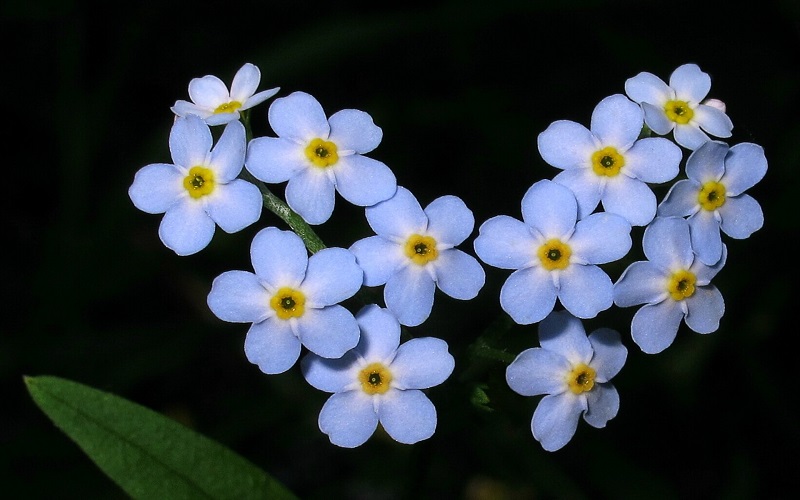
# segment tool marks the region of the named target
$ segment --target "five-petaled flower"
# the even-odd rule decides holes
[[[514,269],[501,288],[500,299],[501,307],[519,324],[531,324],[542,320],[553,310],[557,298],[568,311],[580,318],[592,318],[613,304],[612,280],[598,265],[621,259],[631,248],[631,224],[620,215],[604,212],[593,213],[579,220],[576,197],[569,188],[550,180],[541,180],[531,186],[522,199],[522,221],[503,215],[493,217],[483,223],[474,242],[475,253],[487,264],[502,269]]]
[[[351,252],[342,248],[325,248],[309,257],[303,242],[294,232],[268,227],[257,233],[251,244],[251,259],[255,273],[237,270],[224,272],[214,279],[207,301],[212,312],[223,321],[252,323],[245,340],[246,357],[266,374],[282,373],[292,367],[299,357],[302,345],[318,355],[327,358],[338,358],[358,344],[359,329],[353,314],[339,303],[353,296],[362,286],[363,273]]]
[[[462,300],[473,299],[484,285],[485,273],[477,259],[455,247],[463,242],[474,229],[474,216],[461,199],[451,195],[439,197],[430,203],[424,210],[412,193],[399,185],[394,196],[365,210],[368,223],[377,234],[355,242],[350,248],[364,272],[364,285],[369,286],[385,285],[384,296],[386,307],[396,315],[402,325],[417,326],[429,317],[434,301],[434,292],[437,287],[448,296]]]
[[[565,311],[552,311],[539,325],[539,340],[541,346],[522,351],[506,369],[506,381],[512,390],[523,396],[545,395],[538,404],[531,421],[531,429],[534,437],[546,451],[555,451],[566,445],[574,435],[581,415],[588,424],[596,428],[603,428],[609,420],[617,415],[620,401],[618,391],[609,381],[622,369],[627,357],[627,350],[622,343],[619,333],[607,328],[600,328],[587,336],[581,321]]]
[[[671,216],[688,217],[693,249],[704,263],[714,265],[722,256],[722,243],[720,231],[735,239],[744,239],[763,226],[764,216],[759,203],[745,192],[763,178],[767,170],[767,161],[762,147],[752,143],[741,143],[729,148],[723,141],[709,141],[689,155],[686,167],[687,179],[675,182],[658,208],[658,216]]]
[[[648,260],[635,262],[626,268],[614,286],[614,303],[621,308],[644,304],[634,315],[631,326],[632,339],[646,353],[653,354],[661,352],[673,343],[682,320],[693,331],[704,334],[716,331],[725,308],[723,297],[711,281],[725,263],[727,254],[726,245],[722,245],[721,259],[712,266],[705,265],[696,255],[692,247],[689,224],[685,219],[677,217],[657,217],[645,229],[642,243],[644,253]]]
[[[319,416],[319,428],[336,445],[348,448],[358,447],[368,440],[380,423],[389,436],[400,443],[411,444],[430,438],[435,432],[437,421],[436,409],[423,390],[443,383],[452,373],[455,362],[444,340],[431,337],[414,338],[400,345],[401,326],[392,313],[372,303],[362,308],[356,316],[361,332],[361,338],[357,347],[338,359],[326,359],[310,352],[301,361],[302,374],[313,387],[332,394],[323,406]]]
[[[660,135],[665,135],[672,131],[675,142],[688,149],[695,150],[710,138],[707,133],[717,137],[726,138],[732,135],[733,124],[727,114],[716,105],[702,104],[711,87],[711,78],[695,64],[680,65],[670,76],[669,85],[652,73],[642,72],[626,81],[625,90],[630,99],[640,104],[645,112],[645,121],[652,131]]]
[[[138,170],[128,192],[136,208],[151,214],[164,213],[159,229],[159,235],[163,243],[179,255],[189,255],[200,251],[210,243],[217,224],[228,233],[237,232],[257,221],[260,217],[262,208],[262,195],[256,186],[237,177],[243,168],[246,148],[245,128],[239,121],[228,123],[213,150],[213,139],[208,125],[199,117],[192,115],[185,118],[176,118],[170,133],[169,145],[174,164],[158,163],[148,165]]]
[[[574,192],[578,202],[580,219],[592,213],[601,201],[605,211],[618,214],[626,218],[633,226],[643,226],[650,222],[656,214],[656,196],[646,183],[664,183],[677,176],[682,155],[681,149],[668,139],[651,137],[637,140],[643,125],[643,113],[641,107],[620,93],[603,99],[593,111],[590,130],[574,121],[562,120],[554,122],[538,136],[538,146],[540,154],[547,163],[563,170],[552,179],[570,188]]]
[[[336,191],[348,202],[358,206],[371,206],[394,195],[396,188],[396,179],[392,171],[382,162],[363,156],[377,147],[382,139],[382,131],[367,113],[352,109],[341,110],[327,118],[321,104],[311,95],[295,91],[292,95],[274,100],[268,111],[268,120],[277,137],[260,137],[252,139],[248,147],[245,167],[257,178],[268,183],[279,183],[287,181],[285,196],[287,204],[310,224],[316,225],[326,222],[333,213]]]
[[[210,125],[216,125],[225,124],[239,119],[241,112],[259,104],[276,94],[281,89],[278,87],[256,93],[261,77],[258,67],[250,63],[246,63],[236,72],[229,91],[224,82],[217,77],[212,75],[192,79],[189,84],[189,95],[192,101],[178,100],[170,109],[178,116],[196,115],[202,118]]]

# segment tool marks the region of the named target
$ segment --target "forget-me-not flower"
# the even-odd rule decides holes
[[[644,304],[633,316],[631,330],[633,341],[646,353],[653,354],[661,352],[673,343],[682,320],[693,331],[704,334],[716,331],[724,311],[724,302],[721,292],[710,282],[726,262],[727,251],[724,243],[720,260],[713,266],[705,265],[696,255],[692,248],[689,223],[685,219],[677,217],[657,217],[645,229],[643,237],[643,251],[648,260],[634,262],[624,271],[614,286],[614,303],[621,308]]]
[[[239,119],[240,112],[256,106],[277,93],[281,89],[278,87],[256,93],[261,77],[260,68],[250,63],[246,63],[238,70],[233,79],[230,91],[222,80],[212,75],[192,79],[189,84],[189,95],[192,102],[179,99],[170,109],[178,116],[196,115],[202,118],[210,125],[220,125]]]
[[[609,420],[617,415],[620,403],[619,394],[610,381],[622,368],[626,360],[627,350],[621,342],[619,332],[606,328],[600,328],[587,336],[581,321],[565,311],[554,311],[539,324],[539,338],[541,347],[531,348],[521,352],[506,369],[506,381],[511,389],[523,396],[545,395],[538,404],[532,417],[531,428],[534,437],[546,451],[555,451],[566,445],[574,435],[581,415],[588,424],[596,428],[603,428]]]
[[[287,181],[285,196],[287,204],[310,224],[316,225],[326,222],[333,213],[336,191],[348,202],[358,206],[371,206],[392,196],[396,189],[396,177],[385,163],[363,156],[378,147],[382,137],[382,131],[367,113],[353,109],[340,110],[327,118],[321,104],[308,93],[295,92],[288,96],[276,99],[269,108],[268,120],[277,137],[260,137],[252,139],[248,147],[245,167],[257,178],[268,183],[279,183]]]
[[[726,113],[717,106],[702,104],[711,87],[711,80],[709,75],[701,70],[696,64],[684,64],[673,71],[668,84],[652,73],[642,72],[626,81],[625,90],[630,99],[640,104],[645,112],[645,121],[652,131],[660,135],[665,135],[672,131],[676,142],[687,149],[695,150],[710,138],[707,134],[722,138],[731,137],[733,125]]]
[[[546,179],[537,182],[530,187],[522,199],[522,221],[505,215],[496,216],[484,222],[474,243],[475,252],[486,264],[503,269],[514,269],[501,288],[500,299],[501,307],[519,324],[529,324],[541,321],[553,310],[557,298],[569,312],[580,318],[591,318],[613,305],[612,280],[598,265],[614,261],[623,257],[631,248],[631,224],[621,216],[605,212],[592,213],[579,221],[577,202],[574,193],[567,187]]]
[[[128,193],[135,206],[142,211],[153,214],[164,213],[159,229],[159,236],[165,245],[179,255],[189,255],[200,251],[210,243],[217,224],[228,233],[237,232],[257,221],[260,217],[263,203],[261,193],[255,185],[237,178],[243,167],[246,148],[245,128],[240,122],[231,122],[226,126],[215,146],[208,124],[195,115],[175,119],[170,134],[169,143],[173,164],[157,163],[145,166],[137,172]]]
[[[729,148],[726,143],[719,141],[708,141],[689,156],[686,167],[687,179],[675,182],[658,208],[658,216],[671,216],[688,217],[693,248],[700,260],[709,265],[716,263],[722,255],[722,243],[720,231],[735,239],[744,239],[763,226],[764,216],[759,203],[745,192],[763,178],[767,170],[767,161],[762,147],[752,143],[741,143]]]
[[[580,219],[592,213],[601,201],[605,211],[618,214],[626,218],[633,226],[643,226],[650,222],[656,214],[656,197],[647,183],[664,183],[677,176],[682,155],[681,149],[666,138],[645,138],[637,140],[643,125],[643,112],[640,106],[620,93],[603,99],[595,108],[592,114],[590,129],[573,121],[561,120],[554,122],[538,136],[538,146],[541,156],[548,164],[563,170],[552,179],[571,188],[578,201]]]
[[[303,242],[294,232],[268,227],[258,232],[251,244],[251,259],[255,273],[237,270],[224,272],[214,279],[207,301],[212,312],[222,321],[252,323],[245,340],[245,354],[252,363],[257,364],[264,373],[275,374],[288,370],[299,358],[302,345],[323,358],[338,358],[358,344],[359,328],[353,314],[339,303],[353,296],[362,286],[363,273],[351,252],[342,248],[325,248],[309,257]]]
[[[364,285],[369,286],[385,285],[384,296],[386,307],[396,315],[402,325],[417,326],[426,320],[431,313],[436,287],[452,298],[467,300],[474,298],[485,283],[485,273],[477,259],[455,247],[463,242],[474,229],[474,215],[460,198],[450,195],[440,197],[431,202],[424,210],[411,192],[399,185],[394,197],[365,209],[367,221],[377,235],[356,241],[350,248],[364,272]]]
[[[434,434],[437,423],[436,409],[423,390],[443,383],[452,373],[455,362],[444,340],[431,337],[414,338],[400,345],[400,324],[391,312],[372,304],[364,307],[356,316],[361,332],[361,338],[357,347],[338,359],[326,359],[312,353],[305,356],[301,362],[302,374],[313,387],[332,394],[322,407],[318,421],[320,430],[327,435],[332,443],[341,447],[354,448],[366,442],[380,423],[389,436],[400,443],[411,444],[430,438]]]

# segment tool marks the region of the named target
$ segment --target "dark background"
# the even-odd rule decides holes
[[[798,380],[794,289],[800,82],[800,13],[794,0],[764,0],[736,8],[727,2],[497,2],[431,2],[423,6],[363,7],[353,1],[323,4],[251,2],[212,4],[147,3],[7,2],[0,6],[6,161],[3,167],[4,261],[4,325],[0,341],[0,487],[14,498],[119,498],[125,495],[30,401],[22,375],[57,375],[110,391],[173,417],[247,457],[304,498],[784,498],[795,487],[798,440],[795,411]],[[629,350],[628,362],[614,382],[621,395],[620,413],[602,430],[581,422],[573,440],[560,452],[546,453],[530,434],[530,419],[538,399],[518,396],[505,387],[503,364],[489,362],[472,381],[487,383],[493,412],[479,411],[467,401],[466,348],[501,312],[496,294],[508,273],[487,267],[487,284],[475,301],[461,303],[438,292],[432,317],[412,334],[445,338],[457,360],[452,378],[428,392],[440,415],[435,437],[413,446],[399,445],[379,433],[357,450],[338,449],[317,429],[316,417],[327,396],[306,384],[297,367],[282,375],[266,376],[245,359],[242,347],[247,326],[220,322],[204,303],[213,278],[225,270],[250,268],[248,244],[259,228],[283,223],[266,210],[261,221],[234,236],[218,231],[210,246],[196,256],[176,257],[156,237],[160,217],[135,210],[126,193],[136,171],[146,164],[171,161],[167,145],[173,101],[186,98],[189,79],[213,73],[228,84],[245,61],[261,67],[263,89],[281,86],[280,97],[300,89],[315,96],[329,114],[347,107],[368,111],[385,135],[372,157],[385,162],[424,205],[445,193],[460,196],[475,213],[476,225],[498,213],[519,217],[519,200],[531,183],[558,173],[539,158],[535,137],[557,118],[588,124],[592,109],[604,96],[624,92],[624,80],[646,70],[666,79],[677,66],[693,61],[712,76],[711,95],[726,102],[735,130],[728,143],[755,142],[765,148],[770,171],[751,192],[764,209],[766,225],[747,240],[729,240],[729,262],[715,280],[728,308],[717,333],[701,336],[682,327],[674,344],[660,355],[645,355],[630,341],[629,322],[635,309],[612,309],[585,323],[588,332],[603,325],[619,330]],[[333,218],[317,231],[329,246],[346,246],[370,233],[362,212],[338,198]],[[537,344],[535,326],[511,328],[503,345],[512,353]],[[251,114],[255,135],[271,135],[263,104]],[[622,264],[608,268],[614,280]]]

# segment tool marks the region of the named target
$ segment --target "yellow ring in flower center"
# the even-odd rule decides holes
[[[213,171],[205,167],[199,166],[195,166],[190,169],[188,174],[183,181],[183,186],[192,198],[197,199],[212,193],[215,186],[215,177]]]
[[[693,118],[694,112],[693,110],[686,101],[678,100],[670,100],[664,106],[664,111],[668,119],[679,124],[686,124]]]
[[[724,204],[726,200],[726,189],[724,185],[715,181],[710,181],[703,184],[703,185],[698,193],[698,201],[702,208],[711,212]]]
[[[393,378],[391,372],[386,366],[381,363],[376,362],[368,365],[361,370],[358,375],[358,379],[364,392],[370,395],[385,393],[390,388],[390,384]]]
[[[692,296],[695,292],[696,275],[688,270],[681,270],[673,273],[670,278],[667,285],[667,290],[674,301],[679,301]]]
[[[334,165],[338,160],[338,149],[335,143],[318,138],[315,138],[309,143],[305,149],[306,156],[316,167],[325,168]]]
[[[604,176],[613,177],[619,174],[620,170],[625,164],[625,159],[614,147],[608,146],[593,153],[591,158],[593,171],[600,176]]]
[[[287,287],[282,287],[270,298],[270,305],[280,319],[286,320],[293,317],[301,317],[304,313],[305,297],[303,293],[297,290]]]
[[[538,248],[537,253],[542,265],[546,270],[550,271],[558,269],[563,270],[569,266],[571,254],[571,249],[568,245],[557,239],[550,239]]]
[[[567,375],[567,381],[570,391],[575,394],[580,394],[592,390],[594,386],[596,375],[596,371],[591,367],[583,363],[580,363],[571,370]]]
[[[242,105],[242,103],[235,101],[231,101],[226,103],[221,104],[212,112],[215,114],[229,113],[237,111]]]
[[[431,261],[435,260],[438,256],[437,244],[435,239],[429,236],[425,236],[417,234],[412,234],[406,241],[404,248],[405,255],[416,264],[420,265],[424,265]]]

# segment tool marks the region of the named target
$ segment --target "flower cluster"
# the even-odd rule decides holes
[[[275,136],[250,137],[248,111],[277,94],[280,88],[258,92],[261,70],[248,62],[235,75],[230,88],[211,74],[189,82],[190,101],[178,100],[171,109],[176,116],[168,141],[173,163],[153,163],[138,170],[128,193],[135,206],[146,213],[163,214],[158,234],[166,247],[185,257],[208,247],[217,225],[230,234],[260,221],[264,206],[290,228],[267,226],[258,231],[250,246],[252,271],[230,270],[215,277],[207,297],[208,308],[222,321],[250,324],[244,342],[245,357],[267,375],[286,372],[296,365],[313,388],[332,394],[319,412],[319,428],[337,446],[353,448],[367,441],[380,424],[392,439],[408,445],[434,436],[438,412],[426,391],[447,381],[457,365],[445,339],[408,333],[431,317],[437,291],[463,302],[477,298],[486,281],[484,265],[512,271],[500,288],[499,306],[518,325],[538,324],[539,345],[520,352],[505,368],[507,386],[522,396],[542,396],[530,422],[532,434],[546,451],[559,450],[573,438],[581,416],[591,426],[602,429],[618,412],[621,398],[610,380],[621,371],[629,353],[618,331],[603,327],[587,335],[581,320],[595,318],[610,307],[642,306],[632,315],[630,337],[643,353],[656,354],[673,344],[682,323],[699,334],[717,331],[725,308],[721,292],[710,282],[725,265],[728,250],[722,236],[743,240],[762,227],[765,218],[757,201],[745,192],[765,176],[768,164],[762,148],[753,143],[726,144],[734,128],[721,101],[708,99],[711,77],[693,63],[678,67],[667,82],[645,71],[625,81],[624,92],[605,97],[595,107],[588,127],[569,120],[554,121],[535,138],[542,161],[559,170],[553,178],[534,181],[521,199],[521,218],[498,214],[483,221],[472,244],[475,256],[460,248],[475,230],[475,216],[462,199],[446,194],[423,206],[385,163],[370,157],[383,138],[382,129],[363,110],[343,109],[328,116],[315,97],[300,91],[272,100],[267,118]],[[363,209],[372,232],[346,248],[327,247],[312,229],[332,218],[337,196]],[[630,262],[615,281],[605,266],[629,255],[634,227],[643,228],[641,246],[647,260]],[[475,345],[503,352],[503,345],[490,346],[476,335]],[[285,184],[283,199],[272,193],[269,185]],[[654,186],[664,186],[667,194],[659,201]],[[369,292],[383,286],[382,303]]]

